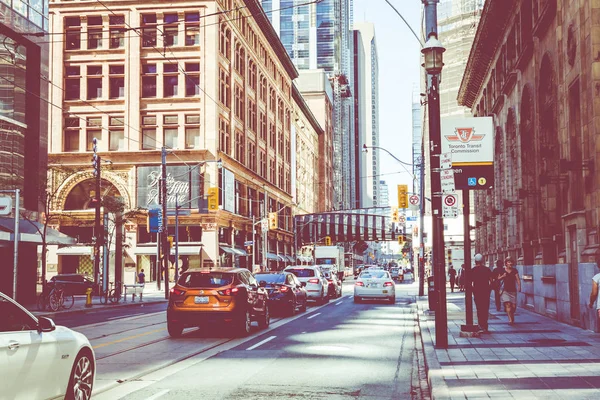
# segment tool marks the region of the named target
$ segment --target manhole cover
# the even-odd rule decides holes
[[[564,339],[554,339],[543,338],[539,339],[530,339],[529,342],[533,342],[541,344],[556,344],[566,342],[566,340]]]

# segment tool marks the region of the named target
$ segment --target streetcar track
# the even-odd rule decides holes
[[[131,331],[145,328],[155,326],[155,325],[166,324],[166,321],[160,321],[162,322],[158,322],[145,325],[141,325],[134,327],[115,332],[106,333],[99,336],[93,337],[88,337],[88,340],[92,341],[93,340],[97,340],[116,335],[124,333]]]

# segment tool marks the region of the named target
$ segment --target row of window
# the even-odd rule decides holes
[[[130,37],[137,34],[141,35],[142,47],[153,48],[159,47],[194,46],[199,45],[199,25],[200,17],[198,12],[186,12],[181,14],[182,20],[179,13],[166,13],[161,17],[153,13],[141,15],[140,20],[141,29],[137,29],[128,25],[124,15],[112,15],[106,16],[102,15],[88,16],[87,21],[83,24],[80,16],[65,17],[64,23],[65,29],[65,50],[77,50],[86,49],[90,50],[107,49],[117,49],[125,47],[125,36],[127,32]]]
[[[76,100],[85,99],[89,100],[106,99],[119,99],[125,97],[125,68],[123,64],[109,64],[105,65],[70,65],[65,67],[65,75],[64,96],[65,100]],[[178,63],[170,63],[158,64],[162,69],[159,74],[156,64],[142,64],[142,98],[169,97],[192,97],[200,95],[200,63],[184,63],[183,72]],[[82,79],[85,84],[85,93],[82,93]],[[109,88],[107,93],[105,93],[105,87]]]
[[[181,119],[178,115],[168,115],[164,114],[160,126],[157,123],[157,116],[150,115],[142,117],[142,124],[139,134],[139,139],[129,139],[139,144],[139,150],[155,150],[163,146],[173,149],[201,149],[200,136],[200,115],[188,114]],[[103,116],[97,116],[84,118],[68,117],[64,119],[64,130],[63,151],[68,152],[92,151],[92,144],[94,137],[100,141],[106,140],[108,145],[104,147],[100,144],[101,151],[114,151],[133,150],[125,145],[125,125],[123,115],[108,116],[108,127],[103,126]]]

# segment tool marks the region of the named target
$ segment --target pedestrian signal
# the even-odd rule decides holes
[[[323,239],[325,239],[325,245],[327,246],[331,246],[331,237],[329,236],[327,236]]]
[[[217,187],[212,187],[208,189],[208,210],[212,211],[216,211],[218,210],[219,202],[219,188]]]
[[[398,192],[398,207],[401,208],[407,208],[408,206],[408,186],[404,184],[402,184],[397,186]]]
[[[268,214],[269,229],[272,230],[274,230],[278,228],[278,216],[277,212],[272,212]]]
[[[392,207],[392,222],[395,223],[399,223],[400,221],[400,213],[398,208],[394,207]]]
[[[405,241],[405,237],[403,234],[398,236],[398,243],[401,245],[403,245]]]

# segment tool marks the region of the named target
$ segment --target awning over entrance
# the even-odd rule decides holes
[[[92,246],[66,246],[68,247],[64,247],[57,249],[56,254],[59,255],[71,255],[75,256],[86,255],[91,255],[93,250]]]
[[[296,261],[294,260],[293,256],[288,255],[284,256],[286,257],[287,261],[292,262],[292,263]]]
[[[235,251],[237,255],[242,256],[247,256],[248,254],[245,250],[237,248],[233,248],[234,252]]]
[[[220,246],[220,249],[224,251],[226,253],[234,255],[237,255],[237,252],[235,250],[228,246]]]
[[[33,243],[42,244],[42,236],[40,232],[43,232],[44,227],[41,223],[24,219],[19,219],[19,241]],[[77,240],[51,228],[46,228],[46,244],[51,245],[73,245],[77,243]],[[11,237],[7,240],[14,241],[14,218],[6,217],[0,217],[0,232],[1,230],[0,240],[6,240],[6,232]]]
[[[269,260],[280,261],[280,259],[276,254],[272,253],[267,253],[267,259]]]

